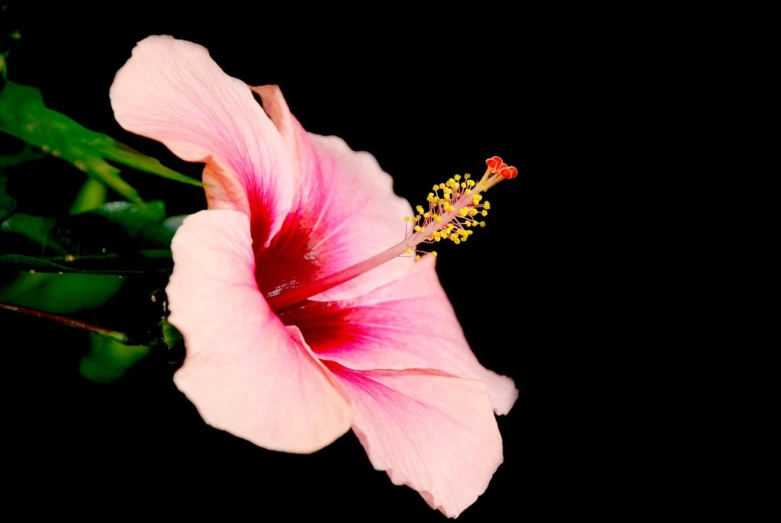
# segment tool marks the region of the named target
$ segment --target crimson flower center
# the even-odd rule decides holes
[[[417,246],[449,240],[456,244],[467,241],[476,227],[485,227],[485,222],[475,218],[487,216],[491,204],[487,201],[483,202],[482,193],[505,179],[511,179],[517,176],[517,168],[505,165],[499,157],[494,156],[486,161],[488,168],[479,182],[474,182],[469,174],[463,176],[455,175],[446,182],[435,185],[427,198],[429,204],[428,211],[419,204],[415,209],[419,212],[414,217],[406,216],[404,219],[409,225],[406,237],[402,241],[367,259],[330,275],[279,294],[265,297],[271,309],[278,312],[303,302],[312,297],[353,279],[399,256],[414,255],[417,260],[421,258]],[[431,251],[432,256],[437,256],[437,251]]]

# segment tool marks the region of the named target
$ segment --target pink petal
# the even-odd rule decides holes
[[[170,309],[170,322],[183,333],[187,352],[184,365],[174,376],[175,384],[195,405],[206,422],[268,449],[308,454],[328,445],[349,429],[352,417],[349,397],[342,386],[312,353],[297,329],[284,326],[270,309],[258,290],[254,277],[254,263],[248,218],[241,212],[209,209],[188,217],[175,235],[172,245],[175,266],[167,290]]]
[[[430,506],[454,518],[475,501],[487,488],[491,478],[503,460],[502,441],[484,385],[478,381],[466,380],[426,370],[386,371],[353,371],[332,362],[325,363],[341,379],[351,394],[355,407],[353,429],[364,447],[375,470],[386,470],[394,485],[407,485],[418,491]]]
[[[265,109],[283,137],[296,169],[296,193],[290,215],[268,249],[258,254],[258,281],[267,295],[274,295],[283,289],[298,286],[329,275],[366,259],[403,240],[405,236],[404,216],[413,214],[408,202],[394,194],[392,178],[383,171],[373,156],[365,152],[355,152],[340,138],[308,134],[290,112],[279,88],[273,85],[252,88],[260,95]],[[398,278],[410,269],[413,260],[409,257],[396,259],[350,281],[314,297],[315,300],[343,299],[352,298]]]
[[[262,245],[279,229],[289,209],[293,194],[292,168],[281,137],[256,100],[246,84],[225,74],[202,46],[167,36],[151,36],[138,43],[126,64],[118,72],[109,93],[117,121],[127,130],[161,142],[182,159],[193,162],[205,162],[204,182],[211,185],[206,191],[209,207],[240,210],[252,216],[253,237],[257,245]]]
[[[336,361],[350,368],[359,370],[425,368],[435,369],[464,378],[480,380],[486,384],[494,408],[498,414],[507,414],[519,396],[513,380],[490,371],[481,365],[471,350],[453,309],[438,279],[435,269],[435,257],[428,255],[419,260],[405,277],[351,301],[322,303],[311,302],[300,308],[282,313],[281,318],[287,325],[297,325],[318,357]],[[518,350],[510,344],[494,345],[498,351]]]

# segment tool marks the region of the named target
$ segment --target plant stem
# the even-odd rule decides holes
[[[126,345],[129,341],[129,337],[124,333],[107,329],[76,320],[66,317],[49,313],[39,310],[19,306],[2,302],[0,302],[0,309],[2,309],[52,321],[74,328],[84,330],[106,337],[111,338]]]

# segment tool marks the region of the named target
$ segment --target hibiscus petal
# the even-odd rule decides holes
[[[491,478],[503,460],[502,441],[484,384],[473,380],[466,380],[427,370],[385,371],[353,371],[332,362],[325,363],[340,378],[351,394],[355,407],[353,429],[364,447],[375,469],[386,471],[395,485],[407,485],[418,491],[429,505],[450,517],[456,517],[485,491]]]
[[[264,108],[282,135],[296,169],[296,189],[291,212],[280,231],[267,250],[258,253],[258,282],[266,295],[273,295],[332,274],[366,259],[403,240],[405,236],[404,216],[413,214],[408,202],[394,194],[392,178],[383,171],[373,156],[365,152],[354,152],[341,138],[308,134],[290,112],[279,88],[272,85],[252,88],[260,95]],[[352,298],[396,279],[409,270],[413,262],[411,257],[400,257],[312,298],[317,301]]]
[[[388,284],[354,300],[324,303],[310,302],[301,307],[280,313],[285,324],[298,326],[312,348],[319,357],[336,361],[350,368],[359,370],[386,369],[432,368],[464,378],[480,380],[486,384],[496,414],[506,414],[517,400],[518,392],[512,379],[496,374],[481,365],[471,350],[451,304],[440,283],[435,270],[435,257],[428,255],[416,263],[406,277]],[[510,345],[504,344],[497,347],[506,350]]]
[[[206,191],[209,207],[240,210],[252,216],[252,233],[257,246],[265,244],[279,229],[290,207],[294,191],[292,168],[280,134],[261,108],[247,85],[223,72],[202,46],[167,36],[151,36],[138,43],[126,64],[118,72],[109,93],[117,121],[128,131],[162,142],[175,154],[186,161],[206,163],[204,182],[210,185]]]
[[[272,312],[258,290],[254,277],[254,263],[248,218],[240,212],[224,210],[208,210],[189,216],[176,233],[172,245],[175,266],[167,290],[171,314],[168,320],[183,333],[187,352],[184,364],[173,377],[176,385],[194,404],[207,423],[268,449],[301,453],[313,452],[329,444],[349,429],[353,413],[349,396],[339,382],[310,351],[297,329],[285,327]]]

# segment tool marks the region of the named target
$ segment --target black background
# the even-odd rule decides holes
[[[590,306],[576,283],[590,260],[574,237],[581,226],[568,209],[564,194],[572,166],[583,162],[585,146],[573,146],[572,136],[587,132],[577,112],[587,105],[589,58],[578,55],[577,41],[566,37],[554,17],[542,20],[528,13],[452,11],[427,14],[399,7],[316,12],[302,5],[296,13],[280,13],[262,4],[210,3],[203,8],[168,9],[149,3],[48,5],[10,2],[22,38],[9,57],[9,79],[40,88],[48,106],[97,131],[104,132],[188,175],[199,177],[201,166],[183,163],[158,143],[128,134],[114,121],[108,95],[115,72],[124,64],[136,42],[151,34],[169,34],[203,44],[224,71],[253,85],[279,83],[294,114],[311,133],[341,135],[353,149],[370,151],[394,178],[396,191],[414,204],[422,203],[431,185],[460,172],[482,173],[485,158],[498,155],[519,168],[519,178],[491,189],[488,226],[463,245],[439,248],[438,271],[475,353],[485,366],[515,379],[521,395],[510,415],[498,418],[506,457],[485,494],[459,518],[465,522],[581,514],[584,505],[611,496],[599,488],[599,465],[581,463],[594,457],[589,443],[600,426],[594,417],[573,416],[582,394],[569,383],[569,369],[584,362],[582,348],[606,342],[598,336],[587,336],[585,322]],[[30,334],[4,370],[13,394],[6,429],[13,440],[7,459],[20,495],[38,497],[42,508],[112,517],[138,508],[150,514],[185,511],[220,517],[236,512],[256,520],[316,516],[352,521],[387,517],[423,521],[445,520],[409,488],[392,486],[385,473],[374,471],[352,432],[317,454],[300,456],[272,453],[204,425],[193,406],[174,388],[164,360],[149,357],[120,382],[107,387],[86,382],[78,376],[79,338],[58,328],[31,322]],[[44,168],[57,160],[47,159],[23,181],[15,181],[16,199],[28,209],[67,207],[84,181],[77,169],[53,181]],[[128,170],[124,175],[147,199],[165,199],[170,215],[190,213],[204,207],[203,191]],[[148,315],[143,294],[160,282],[138,282],[137,312]],[[1,321],[28,322],[5,314]]]

